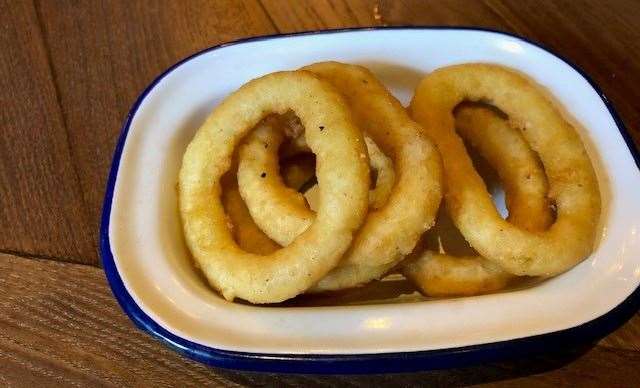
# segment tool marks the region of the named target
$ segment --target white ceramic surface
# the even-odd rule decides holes
[[[145,97],[132,120],[115,185],[109,232],[109,238],[117,269],[129,293],[146,314],[170,332],[194,342],[218,349],[265,353],[320,354],[356,354],[441,349],[513,339],[570,328],[605,314],[628,296],[640,284],[640,174],[615,123],[598,94],[581,75],[563,61],[534,45],[499,33],[464,30],[430,30],[401,29],[352,31],[274,38],[231,45],[205,52],[171,70]],[[257,307],[226,302],[214,293],[194,271],[182,239],[177,209],[176,182],[183,151],[204,118],[220,100],[248,80],[273,71],[296,68],[322,60],[336,60],[367,65],[405,105],[424,73],[449,64],[477,61],[499,63],[521,70],[549,90],[564,108],[568,117],[578,126],[597,170],[603,198],[602,233],[594,254],[571,271],[532,288],[485,296],[433,301],[362,306],[320,307]]]

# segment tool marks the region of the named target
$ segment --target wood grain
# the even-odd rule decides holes
[[[279,31],[288,32],[334,28],[356,27],[386,25],[449,25],[453,26],[470,25],[481,27],[510,30],[509,25],[487,5],[480,1],[455,0],[451,1],[429,0],[424,1],[416,0],[384,1],[366,0],[348,1],[338,0],[289,2],[288,7],[283,7],[281,1],[275,0],[261,0]]]
[[[287,2],[287,6],[283,6],[283,2],[279,0],[260,0],[271,17],[278,31],[284,33],[300,31],[366,26],[382,24],[375,18],[376,1],[366,0],[347,1],[341,0],[329,0],[311,1],[307,0]]]
[[[402,0],[400,1],[384,1],[380,3],[379,10],[383,21],[389,25],[433,25],[456,26],[471,26],[511,31],[509,23],[496,14],[482,1],[473,1],[457,0],[442,2],[435,0],[420,1],[412,0]]]
[[[95,245],[90,237],[93,226],[89,224],[69,146],[64,123],[57,100],[57,92],[50,73],[49,63],[34,8],[29,1],[0,1],[0,173],[0,252],[23,252],[32,255],[54,256],[63,260],[83,262],[83,258],[95,258]]]
[[[93,243],[97,244],[97,229],[106,179],[116,139],[129,109],[138,95],[149,82],[169,66],[186,56],[209,46],[247,36],[274,33],[275,30],[258,2],[249,0],[245,1],[143,1],[115,0],[106,2],[76,1],[38,1],[37,8],[43,25],[44,35],[50,51],[54,80],[60,92],[60,101],[68,130],[70,151],[77,170],[92,228],[88,232]],[[97,254],[88,254],[87,259],[98,265]]]
[[[640,3],[636,0],[589,1],[479,0],[308,0],[296,1],[266,0],[156,0],[150,1],[0,0],[0,250],[5,253],[97,265],[97,229],[105,181],[115,141],[128,109],[142,89],[165,68],[185,56],[210,45],[254,35],[332,28],[381,25],[445,25],[486,27],[520,34],[553,49],[590,73],[617,108],[638,145],[640,141],[640,88]],[[117,306],[99,269],[87,266],[21,258],[0,253],[0,385],[15,386],[358,386],[446,386],[455,385],[528,386],[588,385],[631,386],[640,378],[640,315],[629,322],[594,346],[551,355],[447,371],[379,376],[302,376],[244,373],[205,367],[177,355],[134,327]]]
[[[541,385],[554,386],[561,384],[602,384],[621,386],[640,377],[640,353],[632,350],[599,346],[576,349],[563,353],[446,371],[374,376],[313,376],[246,373],[205,367],[182,357],[134,327],[116,303],[100,269],[88,266],[43,260],[33,260],[0,254],[0,375],[6,382],[22,385],[135,386],[301,386],[347,386],[366,387],[383,385],[416,386],[464,385],[500,382],[501,386]],[[640,318],[636,317],[626,326],[635,334],[629,338],[637,344],[640,340],[637,336]],[[616,370],[615,374],[602,374],[607,370]]]

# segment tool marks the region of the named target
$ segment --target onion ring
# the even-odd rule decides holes
[[[240,147],[238,154],[238,184],[240,193],[248,208],[254,221],[263,232],[282,246],[287,246],[309,227],[314,222],[314,214],[307,208],[304,196],[296,190],[285,185],[279,171],[278,150],[284,139],[284,133],[276,127],[258,127],[251,133]]]
[[[457,296],[469,296],[483,294],[498,291],[507,286],[514,276],[492,262],[480,256],[453,256],[428,250],[416,258],[408,261],[402,268],[401,272],[408,279],[425,295],[434,297]]]
[[[179,205],[187,245],[211,285],[228,301],[238,297],[253,303],[271,303],[283,301],[301,293],[316,283],[336,266],[353,240],[353,235],[364,219],[367,211],[369,176],[366,149],[361,131],[355,126],[342,96],[329,84],[308,71],[273,73],[251,81],[226,98],[209,116],[186,149],[179,177]],[[306,141],[317,157],[317,175],[320,187],[320,209],[312,226],[288,246],[264,256],[254,254],[241,250],[231,235],[220,198],[221,194],[220,178],[230,169],[234,149],[245,135],[270,113],[282,114],[292,109],[300,118],[305,128]]]
[[[222,187],[222,202],[229,220],[234,239],[240,248],[248,252],[264,255],[270,254],[282,247],[269,238],[254,222],[245,203],[240,194],[237,183],[237,169],[224,175],[221,181]],[[288,187],[298,190],[306,183],[315,178],[315,157],[311,154],[302,154],[288,160],[282,168],[283,178]],[[313,187],[315,195],[314,207],[319,204],[319,188],[316,183]]]
[[[550,276],[564,272],[581,261],[592,252],[600,213],[600,195],[594,169],[578,134],[532,82],[516,72],[497,65],[481,64],[466,64],[437,69],[422,80],[411,103],[412,115],[436,143],[443,159],[448,212],[464,237],[479,254],[515,275]],[[549,182],[549,198],[556,204],[557,218],[548,230],[540,232],[531,232],[507,222],[498,213],[482,180],[475,170],[462,141],[455,131],[453,109],[463,101],[487,102],[504,112],[512,125],[519,129],[533,150],[539,155]]]
[[[283,131],[277,126],[262,126],[253,131],[241,146],[239,152],[238,180],[241,194],[248,207],[254,222],[271,238],[283,246],[287,246],[314,221],[319,189],[314,185],[303,194],[289,184],[283,184],[288,180],[280,174],[278,151],[285,138]],[[369,191],[369,205],[371,209],[380,208],[386,201],[390,194],[395,178],[392,161],[380,150],[373,140],[365,136],[370,165],[376,173],[376,186]],[[304,205],[307,197],[311,209]],[[305,142],[296,143],[306,148]]]
[[[308,66],[302,69],[314,72],[332,84],[345,96],[358,124],[393,161],[396,171],[395,183],[385,205],[376,211],[371,211],[349,250],[339,265],[309,291],[315,292],[348,288],[379,278],[412,251],[421,234],[432,226],[441,198],[441,167],[439,155],[431,143],[421,135],[422,131],[418,125],[411,120],[403,107],[368,70],[362,67],[331,62],[325,62]],[[240,152],[238,179],[241,193],[254,219],[264,232],[280,244],[285,245],[303,231],[314,217],[293,191],[287,190],[277,179],[261,182],[256,174],[258,170],[245,168],[254,161],[255,149],[250,151],[248,142]],[[267,192],[273,200],[267,204],[264,200],[254,201],[249,197],[260,194],[262,199]],[[256,132],[252,135],[260,141],[266,141],[262,133]],[[277,166],[263,166],[276,172]],[[276,151],[272,150],[272,161]]]
[[[497,172],[503,184],[509,215],[506,220],[529,231],[543,231],[553,223],[553,216],[547,195],[548,183],[542,166],[536,156],[520,133],[488,108],[470,106],[457,109],[456,118],[457,132],[477,150]],[[515,277],[494,263],[480,256],[453,256],[441,248],[439,252],[417,249],[407,261],[400,271],[419,288],[423,294],[430,296],[474,295],[496,291],[504,287]],[[435,238],[442,239],[453,226],[443,213],[428,234],[443,234]]]
[[[240,248],[248,252],[264,255],[270,254],[282,247],[269,238],[254,222],[239,192],[237,182],[237,162],[236,167],[224,175],[221,181],[222,189],[222,202],[229,220],[230,226],[234,239]],[[307,153],[297,155],[288,159],[282,169],[283,179],[288,186],[298,190],[311,179],[315,177],[315,157],[307,147]],[[279,116],[271,116],[263,121],[259,126],[278,126],[283,125]],[[317,183],[313,188],[318,189]],[[315,189],[316,194],[320,191]]]

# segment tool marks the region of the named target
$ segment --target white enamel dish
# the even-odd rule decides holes
[[[117,145],[106,193],[101,230],[101,253],[107,278],[119,303],[137,325],[189,357],[213,365],[239,369],[315,373],[365,373],[418,370],[456,366],[541,351],[600,338],[627,320],[640,306],[640,171],[631,140],[610,104],[584,73],[554,54],[523,39],[498,32],[473,29],[400,28],[342,30],[255,38],[210,48],[185,59],[162,74],[142,93],[130,112]],[[176,184],[183,151],[204,118],[228,94],[251,79],[273,71],[292,69],[327,59],[362,64],[370,68],[405,105],[423,74],[442,66],[465,62],[494,62],[518,69],[548,89],[577,127],[596,168],[603,198],[602,229],[595,252],[571,271],[534,286],[486,296],[422,301],[390,300],[383,303],[340,306],[305,307],[257,306],[227,302],[210,289],[193,267],[183,241],[177,210]]]

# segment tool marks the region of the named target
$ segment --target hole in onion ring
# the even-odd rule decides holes
[[[441,205],[438,212],[435,225],[423,235],[423,242],[425,248],[435,251],[442,254],[448,254],[454,256],[477,256],[478,254],[468,243],[456,227],[446,211],[446,207]]]
[[[377,184],[378,176],[378,170],[374,169],[371,169],[370,172],[370,190],[375,188]]]
[[[500,109],[493,105],[488,101],[475,102],[469,101],[464,101],[456,106],[453,111],[456,121],[455,130],[462,139],[466,149],[478,174],[483,180],[499,214],[506,220],[509,216],[508,206],[506,202],[505,188],[496,165],[496,159],[492,163],[490,157],[487,158],[474,143],[474,136],[476,139],[483,134],[474,134],[470,133],[470,128],[465,128],[464,110],[473,109],[482,109],[490,112],[505,122],[509,121],[509,116]],[[538,166],[543,166],[538,153],[529,147],[531,155],[535,160]],[[555,221],[556,215],[554,204],[550,198],[548,198],[552,215],[552,222]],[[542,169],[546,181],[546,172]],[[530,179],[530,176],[526,176],[522,179]],[[484,147],[487,148],[486,142]]]
[[[304,153],[284,158],[279,159],[279,170],[284,182],[286,186],[303,193],[307,191],[312,186],[318,182],[315,173],[315,155],[308,153]]]
[[[283,178],[285,185],[296,190],[301,193],[304,193],[317,183],[317,178],[315,175],[315,155],[311,153],[304,153],[284,158],[280,158],[279,162],[280,174]],[[370,171],[370,189],[375,189],[378,178],[378,170],[373,168]]]
[[[463,139],[464,144],[476,170],[485,183],[496,207],[502,218],[506,219],[509,214],[505,200],[505,191],[499,176],[495,169],[479,151],[478,149],[465,139]]]

